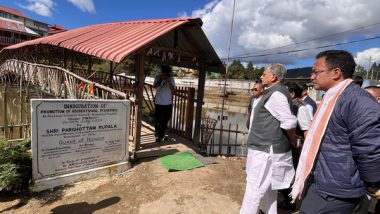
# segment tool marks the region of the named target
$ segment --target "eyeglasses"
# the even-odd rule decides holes
[[[258,91],[258,89],[257,88],[253,88],[253,89],[250,90],[252,91]]]
[[[315,75],[316,76],[317,76],[321,73],[329,70],[327,69],[322,70],[318,71],[314,70],[311,72],[311,76]]]

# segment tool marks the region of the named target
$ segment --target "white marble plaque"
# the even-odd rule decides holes
[[[109,100],[105,101],[93,100],[38,100],[32,99],[32,142],[33,164],[33,179],[37,185],[35,189],[39,190],[71,182],[85,178],[94,176],[83,176],[81,173],[103,174],[95,171],[100,170],[107,171],[107,167],[119,166],[124,163],[127,163],[129,169],[128,156],[128,135],[130,116],[130,102],[125,100]],[[64,181],[52,182],[55,184],[49,184],[49,180],[63,180],[59,178],[65,178]],[[67,179],[68,175],[75,175],[76,179]]]

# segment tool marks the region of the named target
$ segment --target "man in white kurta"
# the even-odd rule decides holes
[[[259,102],[254,104],[255,108],[252,112],[248,140],[249,147],[248,151],[246,173],[247,171],[247,184],[242,206],[240,212],[242,214],[257,213],[262,202],[264,212],[268,214],[273,213],[277,213],[277,190],[288,188],[293,180],[294,174],[294,170],[292,162],[291,143],[295,143],[295,128],[297,123],[297,119],[291,112],[290,107],[291,99],[288,91],[280,82],[284,76],[286,71],[283,65],[279,64],[272,64],[266,68],[261,78],[263,83],[267,88]]]

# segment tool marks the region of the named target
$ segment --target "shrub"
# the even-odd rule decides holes
[[[1,138],[0,143],[0,192],[12,193],[16,193],[22,191],[27,190],[31,179],[32,173],[32,163],[30,151],[30,140],[26,140],[21,142],[12,144]]]

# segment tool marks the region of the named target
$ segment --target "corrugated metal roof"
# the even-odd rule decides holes
[[[0,10],[3,11],[4,11],[11,14],[26,18],[26,15],[21,11],[14,9],[13,9],[0,5]]]
[[[52,25],[54,26],[50,26],[48,30],[48,34],[51,35],[67,31],[68,30],[63,27],[58,25]]]
[[[182,51],[186,51],[192,53],[196,56],[217,64],[222,64],[201,28],[202,22],[200,18],[177,18],[171,19],[148,20],[125,22],[118,22],[88,26],[33,40],[6,47],[5,49],[16,49],[32,45],[47,44],[57,46],[116,62],[121,62],[124,58],[149,44],[162,47],[168,47],[173,49],[178,48]],[[180,38],[178,44],[174,45],[175,35],[174,30],[180,28]]]

